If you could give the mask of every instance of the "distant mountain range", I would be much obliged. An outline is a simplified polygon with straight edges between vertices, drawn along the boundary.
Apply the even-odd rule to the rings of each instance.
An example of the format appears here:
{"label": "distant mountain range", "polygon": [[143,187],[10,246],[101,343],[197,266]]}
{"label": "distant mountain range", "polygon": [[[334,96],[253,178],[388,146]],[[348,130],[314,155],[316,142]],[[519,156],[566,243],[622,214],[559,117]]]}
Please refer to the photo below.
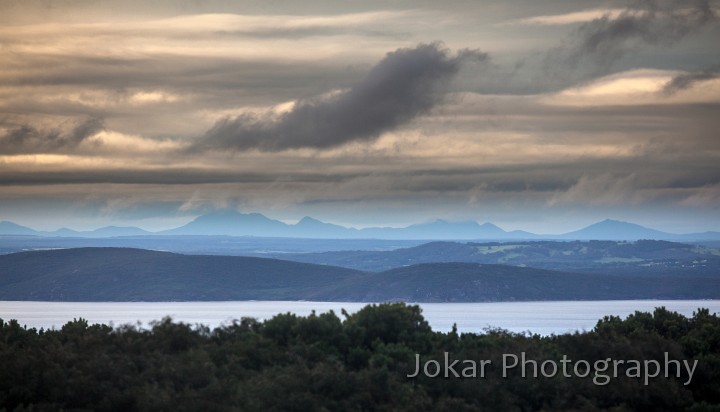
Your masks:
{"label": "distant mountain range", "polygon": [[77,231],[66,228],[62,228],[55,231],[37,231],[30,228],[6,221],[0,222],[0,235],[11,236],[37,236],[60,237],[85,237],[96,238],[126,236],[136,236],[151,235],[154,233],[135,227],[126,227],[110,226],[104,227],[91,231]]}
{"label": "distant mountain range", "polygon": [[626,276],[564,272],[515,266],[452,262],[412,265],[381,272],[371,273],[334,266],[310,264],[263,258],[232,256],[196,256],[127,248],[82,248],[14,253],[0,256],[0,300],[75,301],[210,301],[233,300],[300,300],[374,302],[387,301],[432,302],[474,302],[497,301],[654,299],[720,299],[720,277],[661,274],[654,276]]}
{"label": "distant mountain range", "polygon": [[524,231],[506,231],[491,223],[480,224],[474,221],[452,222],[441,220],[399,228],[377,227],[358,229],[327,223],[306,216],[295,224],[289,224],[269,218],[259,213],[241,213],[229,210],[224,210],[203,215],[180,227],[159,232],[149,232],[136,227],[120,227],[110,226],[91,231],[75,231],[65,228],[50,232],[38,231],[6,221],[0,222],[0,235],[22,236],[73,237],[98,238],[128,236],[170,236],[179,235],[280,237],[297,238],[332,239],[343,239],[474,240],[535,240],[539,239],[554,240],[631,240],[648,239],[682,241],[720,241],[720,232],[710,232],[683,234],[672,234],[644,227],[636,224],[612,220],[605,220],[579,230],[559,235],[536,234]]}

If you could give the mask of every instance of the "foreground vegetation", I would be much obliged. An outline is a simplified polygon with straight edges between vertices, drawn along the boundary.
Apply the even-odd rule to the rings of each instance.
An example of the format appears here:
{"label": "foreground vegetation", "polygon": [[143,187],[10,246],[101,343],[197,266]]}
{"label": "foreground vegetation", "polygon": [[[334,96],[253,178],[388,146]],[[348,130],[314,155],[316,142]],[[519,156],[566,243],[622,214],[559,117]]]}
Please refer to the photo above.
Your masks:
{"label": "foreground vegetation", "polygon": [[[146,330],[131,326],[113,327],[89,324],[81,319],[65,324],[61,330],[26,329],[14,321],[0,323],[0,410],[91,410],[106,411],[153,410],[344,411],[418,411],[422,410],[471,411],[595,410],[720,411],[720,318],[702,309],[689,318],[661,308],[652,313],[637,312],[626,319],[606,317],[589,333],[545,337],[515,334],[500,330],[489,330],[482,334],[431,331],[418,306],[386,304],[372,305],[342,319],[331,312],[303,317],[284,313],[262,323],[249,318],[214,330],[163,320]],[[415,353],[426,359],[443,359],[446,351],[455,359],[491,360],[495,366],[501,364],[503,354],[526,352],[528,357],[536,360],[568,358],[592,361],[606,359],[662,359],[666,351],[672,359],[699,360],[690,384],[684,385],[689,376],[653,379],[646,387],[641,379],[621,377],[599,387],[589,378],[524,378],[516,373],[505,378],[497,371],[479,379],[406,377],[415,370]]]}

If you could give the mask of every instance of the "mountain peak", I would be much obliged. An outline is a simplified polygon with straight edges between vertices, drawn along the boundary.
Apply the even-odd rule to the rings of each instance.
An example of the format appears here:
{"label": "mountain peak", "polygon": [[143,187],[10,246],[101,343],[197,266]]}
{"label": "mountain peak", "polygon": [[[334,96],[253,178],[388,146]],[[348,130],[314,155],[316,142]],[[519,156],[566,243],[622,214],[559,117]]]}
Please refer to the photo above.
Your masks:
{"label": "mountain peak", "polygon": [[607,224],[620,225],[626,225],[641,226],[636,224],[624,221],[617,220],[608,218],[594,224],[595,225]]}
{"label": "mountain peak", "polygon": [[298,221],[296,225],[315,224],[321,224],[326,223],[319,220],[313,218],[309,216],[305,216],[299,221]]}
{"label": "mountain peak", "polygon": [[250,213],[246,214],[230,209],[223,209],[199,216],[189,223],[178,228],[162,232],[163,234],[180,235],[221,235],[244,236],[283,236],[285,230],[289,225],[279,221],[271,219],[259,213]]}
{"label": "mountain peak", "polygon": [[656,239],[667,238],[672,235],[667,233],[645,227],[637,224],[611,219],[607,219],[590,225],[582,229],[564,234],[561,238],[596,240],[625,240]]}
{"label": "mountain peak", "polygon": [[7,221],[0,221],[0,235],[36,235],[37,232],[27,227],[19,225],[15,223]]}

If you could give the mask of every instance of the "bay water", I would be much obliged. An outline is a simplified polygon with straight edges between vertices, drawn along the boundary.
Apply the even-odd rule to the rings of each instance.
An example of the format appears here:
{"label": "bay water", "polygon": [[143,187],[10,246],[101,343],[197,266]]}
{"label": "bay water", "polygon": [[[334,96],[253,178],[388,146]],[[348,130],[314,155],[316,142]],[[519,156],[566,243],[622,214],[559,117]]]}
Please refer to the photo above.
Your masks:
{"label": "bay water", "polygon": [[[151,322],[170,316],[173,320],[193,324],[203,324],[213,328],[248,316],[261,320],[270,318],[279,313],[291,312],[305,317],[314,310],[319,314],[332,310],[342,318],[341,308],[352,314],[370,303],[355,302],[260,301],[204,302],[48,302],[26,301],[0,301],[0,318],[6,320],[17,319],[21,325],[37,328],[58,329],[68,321],[82,317],[92,324],[99,323],[117,326],[124,324],[135,324],[141,327],[150,327]],[[591,330],[602,316],[613,315],[624,317],[636,311],[652,311],[658,306],[690,316],[699,308],[708,308],[712,314],[720,312],[720,300],[630,300],[626,301],[561,301],[470,303],[419,303],[425,318],[435,331],[449,332],[455,323],[459,332],[481,333],[488,328],[500,328],[514,332],[529,332],[543,335],[560,334]]]}

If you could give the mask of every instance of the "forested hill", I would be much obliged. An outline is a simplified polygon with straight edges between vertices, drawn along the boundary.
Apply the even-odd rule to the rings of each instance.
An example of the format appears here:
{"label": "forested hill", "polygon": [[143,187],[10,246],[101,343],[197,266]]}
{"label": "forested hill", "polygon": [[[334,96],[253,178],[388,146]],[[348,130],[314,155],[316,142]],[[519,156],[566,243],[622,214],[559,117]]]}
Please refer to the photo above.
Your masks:
{"label": "forested hill", "polygon": [[24,252],[0,256],[0,300],[93,301],[175,301],[304,299],[324,288],[332,286],[350,277],[363,276],[362,272],[344,268],[251,257],[190,255],[126,248],[80,248],[45,251]]}
{"label": "forested hill", "polygon": [[378,273],[371,273],[361,278],[349,278],[333,290],[323,293],[330,300],[377,302],[398,299],[410,302],[473,302],[506,301],[661,299],[720,299],[720,277],[666,276],[649,277],[643,276],[619,276],[604,274],[582,274],[511,266],[451,262],[413,265]]}
{"label": "forested hill", "polygon": [[513,241],[500,243],[496,242],[432,242],[416,246],[385,251],[356,250],[352,251],[329,251],[321,253],[276,254],[270,256],[306,263],[319,263],[369,271],[382,271],[412,264],[446,262],[461,262],[491,264],[525,265],[537,268],[574,272],[586,272],[616,274],[638,274],[720,275],[720,250],[709,247],[674,242],[651,240],[633,241]]}
{"label": "forested hill", "polygon": [[166,252],[119,248],[81,248],[60,250],[25,252],[0,256],[0,300],[77,301],[188,301],[267,300],[364,301],[465,302],[551,300],[676,299],[703,299],[720,298],[720,276],[621,276],[605,274],[583,274],[512,266],[452,262],[414,265],[377,273],[365,272],[339,267],[251,257],[182,255]]}

